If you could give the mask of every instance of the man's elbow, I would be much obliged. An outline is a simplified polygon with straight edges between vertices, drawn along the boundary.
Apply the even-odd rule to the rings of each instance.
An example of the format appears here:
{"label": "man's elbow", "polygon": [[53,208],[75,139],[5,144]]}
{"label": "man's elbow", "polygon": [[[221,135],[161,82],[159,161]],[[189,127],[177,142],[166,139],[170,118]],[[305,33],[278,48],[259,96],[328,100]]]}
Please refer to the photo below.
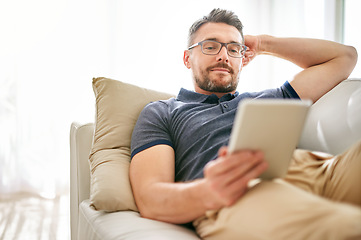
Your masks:
{"label": "man's elbow", "polygon": [[348,78],[352,72],[356,65],[358,56],[357,49],[352,46],[343,45],[343,49],[339,56],[330,61],[336,64],[333,67],[336,71],[335,79],[338,79],[339,81],[337,84],[342,81]]}
{"label": "man's elbow", "polygon": [[142,198],[144,199],[135,198],[135,200],[140,216],[144,218],[155,220],[163,221],[157,210],[158,206],[152,204],[152,199],[147,199],[149,200]]}
{"label": "man's elbow", "polygon": [[347,46],[346,56],[347,58],[347,64],[349,68],[349,73],[346,78],[350,75],[356,65],[358,58],[358,54],[356,48],[352,46]]}
{"label": "man's elbow", "polygon": [[152,211],[151,209],[153,209],[142,205],[143,204],[137,204],[140,216],[144,218],[152,219],[154,220],[158,220],[156,216]]}
{"label": "man's elbow", "polygon": [[165,222],[177,224],[179,223],[168,216],[164,215],[163,215],[158,212],[157,212],[155,207],[146,206],[142,205],[144,206],[138,206],[138,210],[141,217],[144,218]]}

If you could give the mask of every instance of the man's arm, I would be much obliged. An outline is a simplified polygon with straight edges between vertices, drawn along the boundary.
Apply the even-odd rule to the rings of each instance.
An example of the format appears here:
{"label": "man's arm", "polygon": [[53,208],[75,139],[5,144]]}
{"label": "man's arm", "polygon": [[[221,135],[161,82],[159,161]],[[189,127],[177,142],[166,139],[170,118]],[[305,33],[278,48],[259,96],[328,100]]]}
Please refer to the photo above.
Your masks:
{"label": "man's arm", "polygon": [[247,190],[248,181],[257,177],[264,172],[268,165],[263,161],[263,156],[260,152],[240,151],[231,155],[227,155],[227,148],[224,147],[220,149],[218,158],[207,165],[204,171],[205,178],[183,183],[174,183],[174,149],[167,145],[156,145],[137,154],[132,159],[130,167],[130,179],[135,200],[141,215],[144,217],[177,224],[190,222],[203,215],[207,210],[218,209],[224,206],[229,206],[235,203]]}
{"label": "man's arm", "polygon": [[316,101],[343,80],[347,78],[355,67],[357,60],[357,53],[355,48],[334,42],[325,40],[298,38],[278,38],[266,35],[259,36],[245,36],[245,43],[251,50],[246,54],[245,65],[258,54],[266,54],[276,56],[292,62],[305,70],[297,74],[290,83],[302,99],[310,99]]}

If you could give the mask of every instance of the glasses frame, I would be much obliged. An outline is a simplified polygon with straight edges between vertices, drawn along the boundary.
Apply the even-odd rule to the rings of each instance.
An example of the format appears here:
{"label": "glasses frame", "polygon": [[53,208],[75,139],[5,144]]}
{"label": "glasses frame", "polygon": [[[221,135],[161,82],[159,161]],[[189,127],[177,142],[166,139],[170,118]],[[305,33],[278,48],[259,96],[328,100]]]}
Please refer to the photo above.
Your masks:
{"label": "glasses frame", "polygon": [[[188,50],[190,50],[200,45],[201,46],[201,50],[203,54],[208,55],[218,55],[221,50],[223,46],[224,46],[227,51],[228,56],[235,58],[243,58],[247,50],[247,46],[243,44],[234,42],[235,43],[224,43],[213,40],[203,40],[203,41],[196,43],[189,47]],[[221,44],[221,46],[218,52],[213,54],[205,53],[203,50],[203,43],[206,42],[213,42]],[[238,57],[230,55],[230,54],[228,50],[228,44],[236,44],[241,46],[245,49],[244,50],[242,55]]]}

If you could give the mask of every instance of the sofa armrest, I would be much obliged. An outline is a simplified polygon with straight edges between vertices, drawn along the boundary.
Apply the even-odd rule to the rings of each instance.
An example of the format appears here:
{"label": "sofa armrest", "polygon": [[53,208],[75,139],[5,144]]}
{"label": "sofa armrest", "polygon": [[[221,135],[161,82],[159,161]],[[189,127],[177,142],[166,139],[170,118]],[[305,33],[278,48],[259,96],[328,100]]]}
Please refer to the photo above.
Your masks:
{"label": "sofa armrest", "polygon": [[94,127],[93,123],[84,124],[84,125],[75,122],[71,124],[70,135],[70,215],[71,235],[73,240],[77,238],[78,220],[79,208],[79,204],[84,200],[90,198],[90,170],[88,161],[93,139]]}

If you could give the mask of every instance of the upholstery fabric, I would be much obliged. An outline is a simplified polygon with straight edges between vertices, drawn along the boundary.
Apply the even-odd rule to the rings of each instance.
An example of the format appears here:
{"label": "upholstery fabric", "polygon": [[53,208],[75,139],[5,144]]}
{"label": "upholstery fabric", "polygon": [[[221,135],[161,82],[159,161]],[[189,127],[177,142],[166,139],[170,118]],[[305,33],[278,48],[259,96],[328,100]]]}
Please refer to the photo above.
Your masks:
{"label": "upholstery fabric", "polygon": [[333,155],[340,154],[361,139],[361,79],[348,79],[342,82],[313,104],[308,114],[308,116],[298,147],[304,149],[329,153]]}
{"label": "upholstery fabric", "polygon": [[130,144],[131,136],[134,126],[141,111],[147,103],[154,101],[171,98],[171,94],[165,93],[143,88],[119,81],[107,78],[93,78],[93,88],[96,100],[95,132],[94,133],[93,143],[89,159],[91,176],[90,197],[91,204],[95,209],[109,212],[123,210],[130,210],[137,211],[129,180]]}
{"label": "upholstery fabric", "polygon": [[84,200],[79,207],[80,216],[79,220],[80,220],[78,235],[77,239],[92,240],[115,240],[122,239],[137,240],[141,239],[152,240],[166,240],[170,239],[175,240],[194,240],[199,239],[193,231],[182,226],[163,222],[140,217],[138,212],[130,211],[121,211],[109,213],[106,213],[102,211],[97,211],[90,207],[89,206],[89,200]]}

